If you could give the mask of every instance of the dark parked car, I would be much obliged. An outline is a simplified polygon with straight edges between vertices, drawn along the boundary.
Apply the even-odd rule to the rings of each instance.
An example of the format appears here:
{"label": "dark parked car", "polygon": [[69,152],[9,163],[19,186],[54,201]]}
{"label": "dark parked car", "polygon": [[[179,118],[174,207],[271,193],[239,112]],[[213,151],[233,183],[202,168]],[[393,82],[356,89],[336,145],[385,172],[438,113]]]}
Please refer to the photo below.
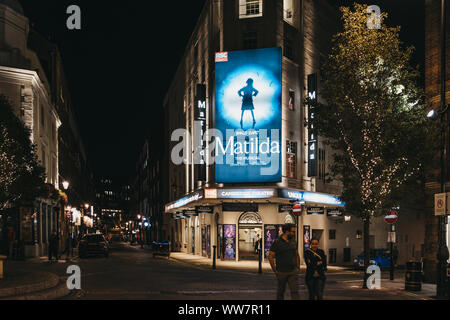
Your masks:
{"label": "dark parked car", "polygon": [[109,245],[105,237],[101,234],[88,234],[81,239],[79,243],[79,257],[84,258],[91,254],[94,255],[104,255],[105,257],[109,257]]}

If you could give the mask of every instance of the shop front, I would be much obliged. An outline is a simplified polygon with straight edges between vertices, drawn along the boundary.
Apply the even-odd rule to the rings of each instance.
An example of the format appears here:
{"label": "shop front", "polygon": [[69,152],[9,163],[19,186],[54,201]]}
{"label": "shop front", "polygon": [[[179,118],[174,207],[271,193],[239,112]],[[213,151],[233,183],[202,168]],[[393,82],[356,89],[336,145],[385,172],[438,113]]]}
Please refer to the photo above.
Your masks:
{"label": "shop front", "polygon": [[[328,212],[340,214],[344,205],[336,196],[290,189],[276,188],[205,188],[197,191],[179,200],[166,205],[165,210],[166,214],[171,214],[174,220],[182,224],[182,228],[173,228],[183,233],[180,238],[184,241],[181,251],[210,258],[213,258],[213,247],[216,246],[217,259],[235,261],[258,260],[258,241],[260,241],[263,259],[267,259],[268,252],[275,239],[281,235],[283,224],[292,224],[297,225],[297,229],[299,253],[303,255],[304,248],[312,237],[318,237],[325,240],[324,232],[333,217]],[[292,207],[295,202],[303,204],[303,214],[297,219],[292,213]]]}

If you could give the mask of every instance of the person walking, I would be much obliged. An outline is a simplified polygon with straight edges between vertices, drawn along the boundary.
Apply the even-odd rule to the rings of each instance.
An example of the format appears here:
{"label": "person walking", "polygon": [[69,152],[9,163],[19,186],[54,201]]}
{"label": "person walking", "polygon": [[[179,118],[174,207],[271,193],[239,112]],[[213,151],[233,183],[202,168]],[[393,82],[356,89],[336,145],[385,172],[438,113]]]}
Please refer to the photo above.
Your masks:
{"label": "person walking", "polygon": [[52,231],[51,238],[50,236],[49,242],[49,246],[48,253],[49,261],[52,261],[52,257],[54,256],[56,260],[57,261],[58,261],[59,237],[56,232],[57,231]]}
{"label": "person walking", "polygon": [[319,240],[313,239],[311,242],[311,248],[304,252],[304,256],[305,262],[307,266],[305,277],[305,282],[308,289],[309,295],[309,300],[323,300],[323,294],[326,280],[325,271],[327,271],[327,266],[326,257],[323,250],[319,249]]}
{"label": "person walking", "polygon": [[299,300],[298,283],[298,275],[300,267],[300,260],[295,239],[296,228],[295,225],[287,224],[282,227],[283,233],[279,238],[275,240],[270,249],[268,258],[269,258],[270,265],[278,280],[277,300],[284,300],[286,285],[289,285],[292,300]]}

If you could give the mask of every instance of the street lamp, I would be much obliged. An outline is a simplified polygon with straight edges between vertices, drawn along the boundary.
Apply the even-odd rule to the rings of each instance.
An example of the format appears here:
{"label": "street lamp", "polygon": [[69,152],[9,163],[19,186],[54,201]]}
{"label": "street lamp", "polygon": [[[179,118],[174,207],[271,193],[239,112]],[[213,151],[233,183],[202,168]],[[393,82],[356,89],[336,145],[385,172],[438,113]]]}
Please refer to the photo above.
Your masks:
{"label": "street lamp", "polygon": [[67,190],[69,186],[69,182],[67,181],[63,181],[62,183],[64,191],[65,190]]}
{"label": "street lamp", "polygon": [[[73,256],[72,251],[72,210],[71,206],[69,206],[65,209],[69,211],[70,215],[69,222],[67,225],[67,235],[69,238],[68,245],[68,249],[67,247],[68,252],[67,255]],[[70,183],[66,180],[65,179],[62,183],[63,188],[66,192],[68,190]],[[65,211],[64,214],[65,218],[67,218],[66,213]]]}

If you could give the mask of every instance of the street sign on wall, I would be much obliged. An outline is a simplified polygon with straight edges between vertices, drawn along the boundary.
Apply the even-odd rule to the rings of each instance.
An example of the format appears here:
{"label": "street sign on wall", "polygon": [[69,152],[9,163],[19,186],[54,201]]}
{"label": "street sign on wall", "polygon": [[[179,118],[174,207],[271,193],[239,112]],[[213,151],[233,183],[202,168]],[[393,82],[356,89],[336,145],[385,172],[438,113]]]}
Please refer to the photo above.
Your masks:
{"label": "street sign on wall", "polygon": [[448,206],[447,197],[449,193],[442,193],[438,194],[435,194],[435,216],[445,215],[448,214]]}

